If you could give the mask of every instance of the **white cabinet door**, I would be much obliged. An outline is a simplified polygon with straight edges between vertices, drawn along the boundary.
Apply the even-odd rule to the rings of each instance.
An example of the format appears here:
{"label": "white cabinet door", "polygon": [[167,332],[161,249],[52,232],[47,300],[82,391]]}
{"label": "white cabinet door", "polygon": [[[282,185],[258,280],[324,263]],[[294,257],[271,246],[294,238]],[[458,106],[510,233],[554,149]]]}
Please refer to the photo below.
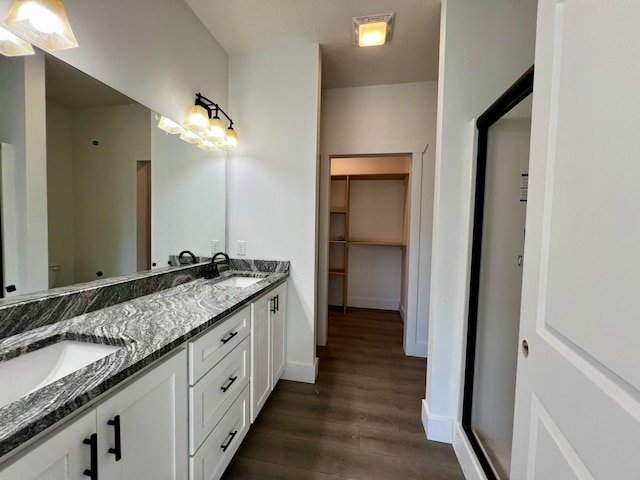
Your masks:
{"label": "white cabinet door", "polygon": [[[187,367],[186,350],[181,350],[168,360],[148,372],[97,407],[97,420],[99,444],[99,464],[101,480],[120,480],[143,479],[166,480],[186,480],[188,471],[187,454],[188,437],[187,432]],[[119,422],[120,458],[116,458],[118,447],[117,422]]]}
{"label": "white cabinet door", "polygon": [[85,470],[91,470],[91,445],[82,443],[86,439],[90,439],[91,435],[96,433],[96,417],[95,410],[92,410],[59,431],[50,435],[44,440],[10,465],[0,470],[0,480],[86,480],[90,478],[84,475]]}
{"label": "white cabinet door", "polygon": [[251,317],[252,323],[251,335],[252,353],[251,386],[251,422],[253,423],[262,407],[266,401],[271,390],[271,364],[269,310],[271,303],[269,295],[265,295],[252,304],[252,313]]}
{"label": "white cabinet door", "polygon": [[640,102],[640,39],[639,33],[640,3],[636,0],[540,0],[538,6],[529,183],[520,335],[511,479],[640,479],[640,365],[638,297],[640,290],[640,223],[637,216],[640,203],[640,143],[638,137]]}
{"label": "white cabinet door", "polygon": [[270,294],[271,300],[270,316],[271,334],[272,365],[271,380],[271,390],[275,387],[283,372],[285,367],[286,317],[286,290],[287,284],[285,283],[278,287],[275,291]]}

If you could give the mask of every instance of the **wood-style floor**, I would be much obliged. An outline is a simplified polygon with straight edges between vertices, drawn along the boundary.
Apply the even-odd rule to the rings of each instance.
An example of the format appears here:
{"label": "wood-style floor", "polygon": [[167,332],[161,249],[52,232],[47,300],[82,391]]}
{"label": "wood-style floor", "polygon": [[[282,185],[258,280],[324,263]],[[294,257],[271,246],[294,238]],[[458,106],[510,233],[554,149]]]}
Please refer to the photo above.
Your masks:
{"label": "wood-style floor", "polygon": [[318,347],[319,374],[315,385],[280,380],[224,475],[223,479],[319,479],[388,480],[395,479],[460,480],[464,478],[451,446],[426,440],[420,417],[421,401],[424,397],[426,366],[424,359],[404,357],[402,346],[403,323],[398,313],[374,310],[350,309],[349,313],[330,312],[328,347]]}

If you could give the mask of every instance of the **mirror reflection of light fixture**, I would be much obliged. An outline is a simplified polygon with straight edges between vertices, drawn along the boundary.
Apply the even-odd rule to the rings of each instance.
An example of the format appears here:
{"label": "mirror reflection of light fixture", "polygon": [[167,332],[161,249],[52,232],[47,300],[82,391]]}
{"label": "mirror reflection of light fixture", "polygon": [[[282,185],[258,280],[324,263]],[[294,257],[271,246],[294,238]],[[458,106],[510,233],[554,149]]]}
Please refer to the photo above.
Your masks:
{"label": "mirror reflection of light fixture", "polygon": [[4,22],[5,27],[33,44],[50,51],[54,51],[77,47],[78,44],[69,24],[64,6],[60,0],[15,0]]}
{"label": "mirror reflection of light fixture", "polygon": [[[186,128],[198,133],[201,137],[209,141],[218,147],[225,150],[234,149],[238,149],[238,138],[237,134],[233,128],[233,121],[220,106],[199,93],[196,94],[195,104],[190,107],[185,120],[183,124]],[[229,123],[229,127],[226,128],[224,121],[221,119],[219,113],[225,116]]]}
{"label": "mirror reflection of light fixture", "polygon": [[198,144],[202,142],[203,140],[200,136],[193,132],[185,129],[179,138],[182,140],[192,144]]}
{"label": "mirror reflection of light fixture", "polygon": [[356,17],[353,18],[354,33],[354,44],[362,47],[383,45],[388,41],[390,41],[391,37],[395,14],[391,13],[370,16]]}
{"label": "mirror reflection of light fixture", "polygon": [[3,27],[0,27],[0,53],[8,57],[30,55],[35,53],[31,44],[18,37]]}
{"label": "mirror reflection of light fixture", "polygon": [[197,144],[198,148],[199,148],[206,151],[216,151],[220,150],[220,147],[215,143],[209,140],[204,139],[199,143]]}
{"label": "mirror reflection of light fixture", "polygon": [[182,126],[163,116],[161,116],[157,126],[162,130],[170,134],[181,134],[186,130]]}

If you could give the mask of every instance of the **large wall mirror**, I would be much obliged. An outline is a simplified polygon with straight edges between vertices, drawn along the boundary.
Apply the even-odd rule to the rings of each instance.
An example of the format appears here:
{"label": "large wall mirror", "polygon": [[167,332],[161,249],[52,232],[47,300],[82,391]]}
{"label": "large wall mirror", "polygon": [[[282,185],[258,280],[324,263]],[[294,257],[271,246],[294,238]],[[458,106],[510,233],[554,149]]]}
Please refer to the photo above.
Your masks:
{"label": "large wall mirror", "polygon": [[[38,51],[41,68],[32,68],[33,59],[0,57],[0,156],[3,298],[168,266],[169,256],[188,249],[199,256],[210,256],[217,240],[220,250],[225,250],[226,174],[226,153],[204,151],[158,129],[158,115],[142,105],[50,55]],[[27,161],[39,148],[46,154],[40,163]]]}

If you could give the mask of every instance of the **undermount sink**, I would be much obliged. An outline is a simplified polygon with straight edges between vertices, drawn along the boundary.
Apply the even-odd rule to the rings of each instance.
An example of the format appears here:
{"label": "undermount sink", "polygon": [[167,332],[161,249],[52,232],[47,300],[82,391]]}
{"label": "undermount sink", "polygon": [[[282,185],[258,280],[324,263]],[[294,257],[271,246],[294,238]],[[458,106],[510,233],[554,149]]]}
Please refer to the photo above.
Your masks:
{"label": "undermount sink", "polygon": [[216,286],[232,287],[241,288],[245,288],[254,284],[264,279],[263,278],[249,277],[233,276],[235,277],[230,277],[222,281],[216,283]]}
{"label": "undermount sink", "polygon": [[0,407],[8,404],[60,379],[90,364],[119,350],[122,347],[76,341],[65,340],[18,356],[9,360],[0,362],[0,383],[2,387],[0,391]]}

